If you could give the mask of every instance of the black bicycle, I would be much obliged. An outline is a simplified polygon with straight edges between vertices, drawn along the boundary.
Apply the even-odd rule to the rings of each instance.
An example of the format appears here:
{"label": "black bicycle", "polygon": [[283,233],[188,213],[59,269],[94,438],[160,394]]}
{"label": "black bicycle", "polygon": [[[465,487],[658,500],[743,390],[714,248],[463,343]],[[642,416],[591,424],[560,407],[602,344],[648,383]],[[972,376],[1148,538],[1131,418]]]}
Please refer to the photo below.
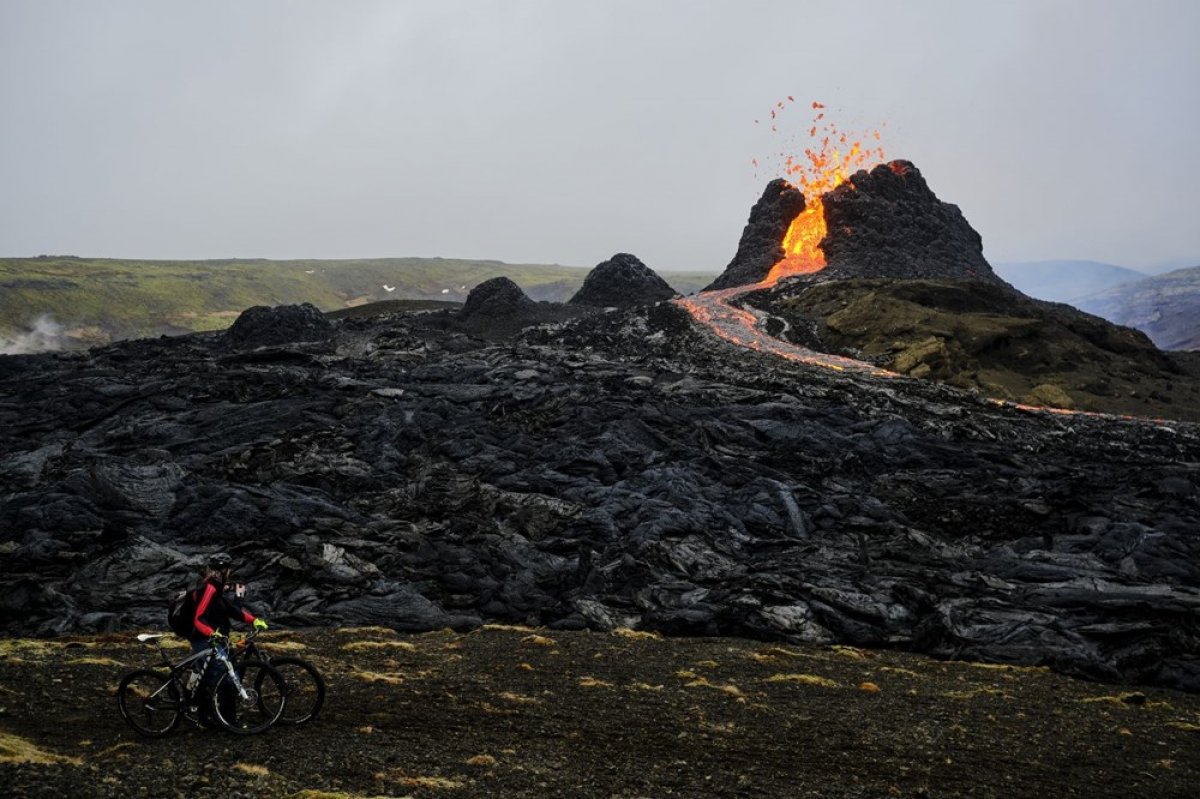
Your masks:
{"label": "black bicycle", "polygon": [[[127,675],[118,687],[117,698],[121,714],[137,733],[151,737],[162,737],[173,731],[185,716],[200,724],[203,718],[202,709],[222,728],[238,734],[253,734],[265,731],[278,721],[286,707],[288,692],[286,680],[278,671],[264,660],[246,660],[235,666],[234,660],[221,648],[213,647],[171,663],[160,642],[168,634],[138,634],[137,639],[143,643],[155,641],[167,672],[155,669],[139,669]],[[221,672],[211,690],[201,687],[202,676],[209,667],[217,667]],[[257,633],[250,633],[245,640],[249,646]]]}
{"label": "black bicycle", "polygon": [[[234,642],[234,667],[240,671],[243,664],[265,664],[284,678],[285,686],[285,706],[276,723],[287,725],[298,725],[312,720],[318,715],[324,703],[326,690],[325,681],[318,670],[311,662],[295,656],[271,656],[254,640],[255,636],[251,635]],[[254,687],[258,689],[258,683],[266,679],[270,671],[261,668],[254,676]]]}

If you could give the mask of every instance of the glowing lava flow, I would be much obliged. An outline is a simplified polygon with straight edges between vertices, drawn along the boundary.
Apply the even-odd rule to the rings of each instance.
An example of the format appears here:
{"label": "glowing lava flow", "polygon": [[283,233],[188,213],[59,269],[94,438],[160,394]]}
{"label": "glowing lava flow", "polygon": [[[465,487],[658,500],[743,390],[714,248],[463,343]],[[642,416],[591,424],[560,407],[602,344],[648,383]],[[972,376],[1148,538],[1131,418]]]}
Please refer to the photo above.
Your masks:
{"label": "glowing lava flow", "polygon": [[764,281],[756,284],[700,293],[674,301],[689,312],[697,321],[710,329],[719,337],[735,345],[760,352],[773,354],[794,362],[881,377],[897,377],[895,373],[858,360],[814,351],[771,336],[759,328],[760,317],[752,311],[731,304],[731,300],[748,292],[769,288],[774,285],[774,281]]}
{"label": "glowing lava flow", "polygon": [[[735,345],[756,351],[775,355],[794,362],[879,378],[898,378],[902,375],[862,361],[811,350],[771,336],[757,327],[762,317],[750,310],[732,305],[730,301],[746,293],[773,287],[774,281],[765,280],[757,284],[701,293],[673,301],[689,312],[697,321],[710,329],[719,337]],[[994,405],[1027,412],[1122,421],[1148,421],[1128,414],[1113,414],[1031,405],[989,397],[988,402]],[[1161,419],[1152,421],[1166,422]]]}

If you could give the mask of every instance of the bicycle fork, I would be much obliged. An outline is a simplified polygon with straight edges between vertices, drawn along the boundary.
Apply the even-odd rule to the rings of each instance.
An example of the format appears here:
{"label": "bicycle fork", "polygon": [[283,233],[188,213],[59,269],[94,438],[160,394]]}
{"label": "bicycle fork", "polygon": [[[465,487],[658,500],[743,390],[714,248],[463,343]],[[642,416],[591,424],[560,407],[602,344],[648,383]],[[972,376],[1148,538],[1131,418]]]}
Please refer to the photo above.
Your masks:
{"label": "bicycle fork", "polygon": [[222,664],[225,668],[233,683],[241,700],[245,702],[251,699],[226,652],[214,648],[215,656]]}

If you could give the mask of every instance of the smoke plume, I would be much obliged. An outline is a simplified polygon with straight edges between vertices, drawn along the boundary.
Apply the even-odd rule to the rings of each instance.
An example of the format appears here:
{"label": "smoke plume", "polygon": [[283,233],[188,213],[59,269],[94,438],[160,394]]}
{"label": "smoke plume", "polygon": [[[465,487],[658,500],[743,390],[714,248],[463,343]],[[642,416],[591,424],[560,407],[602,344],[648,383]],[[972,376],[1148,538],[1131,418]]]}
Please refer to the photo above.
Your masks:
{"label": "smoke plume", "polygon": [[28,330],[9,335],[0,332],[0,355],[30,354],[61,349],[64,344],[64,327],[58,323],[47,313],[36,318]]}

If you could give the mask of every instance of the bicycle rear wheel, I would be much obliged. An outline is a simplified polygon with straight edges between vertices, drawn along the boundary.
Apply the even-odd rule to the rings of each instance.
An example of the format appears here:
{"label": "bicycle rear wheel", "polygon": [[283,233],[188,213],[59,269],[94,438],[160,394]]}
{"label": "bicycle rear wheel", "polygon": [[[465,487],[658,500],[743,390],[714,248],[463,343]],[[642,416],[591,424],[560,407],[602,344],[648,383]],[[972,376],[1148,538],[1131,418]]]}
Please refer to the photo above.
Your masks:
{"label": "bicycle rear wheel", "polygon": [[[324,702],[326,688],[323,678],[314,665],[300,658],[287,656],[270,659],[270,665],[284,677],[286,692],[286,703],[277,723],[287,725],[298,725],[311,720],[317,716]],[[267,671],[260,671],[255,680],[255,687],[267,677]]]}
{"label": "bicycle rear wheel", "polygon": [[214,687],[210,699],[214,717],[223,728],[238,734],[254,734],[262,732],[271,727],[283,713],[287,697],[285,679],[273,668],[263,662],[248,662],[241,669],[240,681],[227,672],[221,676]]}
{"label": "bicycle rear wheel", "polygon": [[141,735],[152,737],[161,737],[170,733],[178,726],[181,717],[182,701],[180,686],[170,675],[144,668],[128,674],[121,682],[116,695],[121,714],[132,728]]}

